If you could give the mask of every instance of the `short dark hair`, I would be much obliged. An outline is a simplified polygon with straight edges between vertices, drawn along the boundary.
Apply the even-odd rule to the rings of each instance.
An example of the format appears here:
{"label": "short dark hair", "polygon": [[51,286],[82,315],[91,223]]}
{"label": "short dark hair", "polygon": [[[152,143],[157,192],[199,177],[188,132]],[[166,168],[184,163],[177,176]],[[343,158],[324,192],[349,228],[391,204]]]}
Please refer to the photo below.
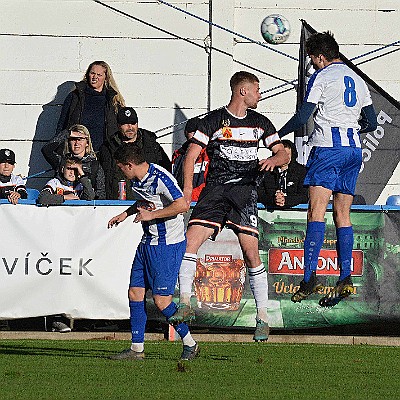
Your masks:
{"label": "short dark hair", "polygon": [[197,130],[200,120],[200,118],[198,117],[194,117],[190,119],[188,119],[184,129],[185,134],[189,133],[194,132]]}
{"label": "short dark hair", "polygon": [[59,168],[60,174],[64,169],[66,167],[72,165],[77,164],[82,166],[82,160],[72,155],[68,155],[67,157],[63,158],[62,162],[60,164]]}
{"label": "short dark hair", "polygon": [[114,154],[114,159],[119,163],[124,164],[128,164],[126,163],[131,162],[136,165],[143,164],[145,160],[142,149],[135,143],[124,143],[118,147]]}
{"label": "short dark hair", "polygon": [[321,54],[329,61],[331,61],[340,57],[339,50],[339,46],[331,32],[327,31],[325,32],[312,34],[306,41],[306,50],[309,55],[317,56]]}
{"label": "short dark hair", "polygon": [[251,82],[249,83],[259,82],[259,80],[257,76],[252,73],[245,71],[238,71],[231,77],[230,82],[230,87],[232,91],[233,92],[237,86],[243,83],[244,82]]}
{"label": "short dark hair", "polygon": [[291,159],[290,163],[295,162],[298,156],[298,152],[295,144],[291,141],[287,139],[282,139],[281,142],[285,149],[286,148],[290,148],[291,150]]}

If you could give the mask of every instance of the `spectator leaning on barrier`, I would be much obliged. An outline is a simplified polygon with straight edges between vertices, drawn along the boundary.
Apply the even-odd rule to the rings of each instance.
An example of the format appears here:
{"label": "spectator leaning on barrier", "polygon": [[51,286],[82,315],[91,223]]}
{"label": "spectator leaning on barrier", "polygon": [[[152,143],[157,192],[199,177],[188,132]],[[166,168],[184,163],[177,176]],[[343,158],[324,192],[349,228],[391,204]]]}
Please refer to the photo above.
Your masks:
{"label": "spectator leaning on barrier", "polygon": [[95,194],[89,179],[84,173],[82,167],[82,163],[79,159],[71,158],[67,158],[61,167],[58,176],[47,182],[47,183],[40,193],[38,199],[38,204],[49,205],[54,205],[61,204],[66,200],[94,200]]}
{"label": "spectator leaning on barrier", "polygon": [[27,199],[26,182],[21,176],[12,174],[15,167],[15,154],[12,150],[8,149],[0,149],[0,199],[8,199],[9,202],[13,204],[17,204],[20,199]]}
{"label": "spectator leaning on barrier", "polygon": [[308,203],[308,189],[303,184],[306,173],[306,167],[298,163],[296,160],[298,154],[294,143],[286,139],[281,141],[290,159],[288,163],[280,167],[275,168],[273,171],[268,171],[264,173],[263,178],[258,188],[258,201],[267,207],[284,208],[289,208],[299,204]]}
{"label": "spectator leaning on barrier", "polygon": [[56,135],[63,130],[68,128],[74,124],[81,124],[87,127],[90,132],[92,137],[93,147],[96,152],[99,150],[103,142],[117,131],[117,122],[116,117],[119,107],[125,107],[125,101],[119,90],[112,73],[110,66],[105,61],[94,61],[88,67],[82,81],[75,83],[75,88],[67,97],[64,102],[56,131]]}
{"label": "spectator leaning on barrier", "polygon": [[[173,174],[177,180],[180,187],[183,189],[183,164],[186,152],[190,143],[190,140],[194,135],[200,120],[197,116],[188,120],[185,126],[184,133],[187,140],[182,146],[173,153],[172,160],[172,166]],[[200,194],[205,185],[207,173],[208,172],[209,160],[206,148],[201,150],[201,151],[194,165],[193,182],[192,201],[197,202]]]}
{"label": "spectator leaning on barrier", "polygon": [[126,199],[133,199],[131,188],[125,177],[116,165],[113,155],[120,146],[127,143],[134,143],[141,148],[144,155],[145,160],[150,163],[154,163],[159,165],[171,172],[171,162],[161,145],[157,141],[156,133],[138,127],[138,119],[136,111],[131,107],[124,107],[119,110],[117,117],[119,131],[114,134],[101,148],[100,153],[100,159],[105,173],[106,187],[106,195],[107,199],[118,199],[118,183],[123,179],[126,183]]}
{"label": "spectator leaning on barrier", "polygon": [[104,172],[94,151],[89,131],[84,125],[74,124],[67,130],[62,131],[42,148],[42,152],[46,160],[52,167],[57,172],[65,159],[73,157],[81,160],[83,172],[90,180],[94,190],[96,199],[106,199],[105,186],[105,181]]}

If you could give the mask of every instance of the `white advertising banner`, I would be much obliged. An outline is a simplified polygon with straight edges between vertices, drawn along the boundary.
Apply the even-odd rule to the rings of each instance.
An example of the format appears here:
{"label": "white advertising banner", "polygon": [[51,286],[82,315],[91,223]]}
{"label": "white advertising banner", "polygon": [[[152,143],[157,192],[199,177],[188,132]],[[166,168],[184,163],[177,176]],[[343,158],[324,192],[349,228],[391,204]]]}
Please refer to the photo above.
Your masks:
{"label": "white advertising banner", "polygon": [[142,234],[141,225],[133,223],[133,218],[129,218],[122,224],[107,230],[107,223],[110,218],[125,210],[128,206],[72,206],[38,207],[34,205],[22,205],[0,204],[1,235],[0,246],[0,319],[22,318],[56,314],[66,314],[69,318],[108,319],[129,319],[129,311],[127,295],[131,265],[135,251]]}

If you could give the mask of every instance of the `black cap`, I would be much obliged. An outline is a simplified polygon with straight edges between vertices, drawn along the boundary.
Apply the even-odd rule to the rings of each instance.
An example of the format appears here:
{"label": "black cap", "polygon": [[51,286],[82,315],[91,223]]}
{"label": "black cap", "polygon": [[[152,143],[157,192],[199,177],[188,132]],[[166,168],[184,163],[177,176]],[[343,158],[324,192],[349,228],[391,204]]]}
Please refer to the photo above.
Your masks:
{"label": "black cap", "polygon": [[189,119],[186,124],[184,130],[185,133],[189,133],[194,132],[197,130],[199,122],[200,122],[200,118],[196,117]]}
{"label": "black cap", "polygon": [[134,125],[138,122],[138,118],[135,110],[131,107],[124,107],[119,109],[117,116],[117,122],[119,125],[130,124]]}
{"label": "black cap", "polygon": [[0,149],[0,163],[2,163],[7,162],[11,164],[15,164],[15,154],[12,150],[8,149]]}

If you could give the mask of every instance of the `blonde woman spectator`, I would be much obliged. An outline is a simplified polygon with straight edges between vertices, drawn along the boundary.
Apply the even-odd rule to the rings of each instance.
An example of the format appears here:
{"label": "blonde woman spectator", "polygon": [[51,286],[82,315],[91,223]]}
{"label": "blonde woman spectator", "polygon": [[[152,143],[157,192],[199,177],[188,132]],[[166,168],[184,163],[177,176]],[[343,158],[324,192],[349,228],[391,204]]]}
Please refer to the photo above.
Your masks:
{"label": "blonde woman spectator", "polygon": [[105,188],[105,183],[104,172],[94,152],[90,134],[88,130],[85,126],[76,123],[67,130],[64,130],[42,148],[42,152],[48,163],[52,166],[54,170],[58,171],[60,166],[66,158],[74,157],[82,162],[82,168],[84,173],[89,179],[95,191],[96,199],[106,199]]}
{"label": "blonde woman spectator", "polygon": [[110,66],[105,61],[94,61],[88,67],[82,81],[75,83],[75,89],[69,94],[64,102],[58,123],[56,133],[57,134],[66,129],[74,124],[81,124],[87,127],[91,134],[94,150],[97,152],[104,141],[111,135],[118,131],[118,127],[116,117],[119,107],[125,106],[125,102],[114,79]]}

